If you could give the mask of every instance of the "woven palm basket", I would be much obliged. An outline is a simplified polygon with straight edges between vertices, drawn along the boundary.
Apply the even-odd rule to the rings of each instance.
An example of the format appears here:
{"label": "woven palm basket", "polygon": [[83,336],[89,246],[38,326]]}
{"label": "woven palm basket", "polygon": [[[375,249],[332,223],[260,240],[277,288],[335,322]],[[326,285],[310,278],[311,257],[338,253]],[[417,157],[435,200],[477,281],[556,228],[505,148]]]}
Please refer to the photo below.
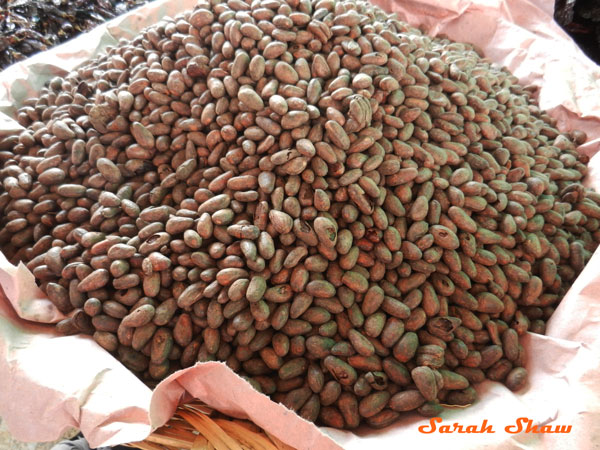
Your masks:
{"label": "woven palm basket", "polygon": [[201,403],[190,403],[178,407],[174,415],[166,424],[155,431],[143,441],[127,444],[128,447],[144,450],[233,450],[295,450],[249,421],[236,419],[223,415]]}

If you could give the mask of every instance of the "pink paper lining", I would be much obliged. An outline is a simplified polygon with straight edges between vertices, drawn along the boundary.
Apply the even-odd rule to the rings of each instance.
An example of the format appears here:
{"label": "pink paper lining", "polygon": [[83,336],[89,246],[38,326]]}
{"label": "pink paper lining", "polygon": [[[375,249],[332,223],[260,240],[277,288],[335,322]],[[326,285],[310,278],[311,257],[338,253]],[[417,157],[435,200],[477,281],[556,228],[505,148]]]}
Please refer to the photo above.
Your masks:
{"label": "pink paper lining", "polygon": [[[40,293],[24,267],[14,268],[0,255],[0,283],[7,296],[0,295],[0,414],[16,438],[27,441],[55,440],[69,425],[79,427],[94,447],[142,440],[154,429],[168,420],[180,399],[194,397],[232,416],[250,419],[286,443],[300,449],[332,449],[395,448],[412,445],[449,449],[540,449],[591,448],[600,438],[600,300],[599,255],[597,251],[548,324],[547,336],[528,335],[524,344],[529,352],[530,385],[522,393],[514,394],[498,383],[486,382],[476,387],[482,398],[470,408],[446,410],[443,414],[445,423],[478,424],[485,418],[494,426],[495,434],[421,434],[416,429],[428,421],[410,413],[386,430],[361,429],[354,433],[315,427],[252,389],[250,385],[220,363],[207,363],[179,372],[166,379],[152,392],[90,338],[79,336],[59,337],[50,326],[33,322],[54,323],[64,317]],[[378,4],[399,14],[399,18],[434,34],[444,33],[454,40],[470,42],[481,48],[489,59],[507,66],[523,83],[539,85],[539,104],[557,119],[561,130],[583,129],[591,139],[581,149],[591,156],[597,152],[600,139],[600,71],[551,19],[553,2],[549,0],[405,0],[401,1],[379,0]],[[194,6],[194,1],[171,2],[159,0],[106,24],[88,34],[10,68],[0,74],[0,111],[12,113],[14,104],[35,93],[48,78],[77,66],[97,49],[123,36],[130,37],[143,27]],[[571,425],[574,430],[568,434],[506,434],[502,427],[514,423],[518,417],[529,417],[537,423]],[[588,185],[600,187],[599,156],[591,159]],[[17,123],[0,113],[0,134],[20,129]]]}

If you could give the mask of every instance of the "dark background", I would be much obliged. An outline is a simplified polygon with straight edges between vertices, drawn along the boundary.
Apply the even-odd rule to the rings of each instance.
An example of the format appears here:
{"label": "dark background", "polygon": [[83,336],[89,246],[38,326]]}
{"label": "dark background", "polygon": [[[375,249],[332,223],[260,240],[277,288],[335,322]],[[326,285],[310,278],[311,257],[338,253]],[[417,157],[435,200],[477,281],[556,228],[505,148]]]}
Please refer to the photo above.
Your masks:
{"label": "dark background", "polygon": [[[151,0],[0,0],[0,70],[15,62],[26,58],[31,55],[54,46],[92,28],[105,21],[143,4]],[[597,63],[600,63],[600,0],[555,0],[555,19],[573,38],[588,56]]]}
{"label": "dark background", "polygon": [[555,19],[561,26],[578,44],[587,55],[598,64],[600,64],[600,0],[555,0]]}

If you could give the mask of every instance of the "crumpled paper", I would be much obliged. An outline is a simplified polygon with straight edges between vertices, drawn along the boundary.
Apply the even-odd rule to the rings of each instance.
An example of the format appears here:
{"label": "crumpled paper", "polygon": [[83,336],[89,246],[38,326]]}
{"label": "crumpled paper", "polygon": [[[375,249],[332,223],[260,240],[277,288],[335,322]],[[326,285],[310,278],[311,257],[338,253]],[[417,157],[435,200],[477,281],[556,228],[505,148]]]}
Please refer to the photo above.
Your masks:
{"label": "crumpled paper", "polygon": [[[430,422],[412,413],[385,430],[360,429],[354,433],[314,426],[257,392],[220,362],[205,363],[173,374],[152,391],[87,336],[58,336],[51,325],[63,317],[45,298],[24,266],[12,267],[0,253],[0,345],[0,414],[16,438],[26,441],[53,441],[70,425],[80,428],[92,446],[111,445],[142,440],[155,428],[167,422],[179,402],[194,397],[227,414],[251,420],[286,443],[299,449],[332,449],[393,448],[415,444],[426,448],[463,449],[541,449],[592,448],[600,439],[600,302],[596,293],[600,288],[600,252],[596,252],[548,323],[546,336],[529,334],[523,341],[529,355],[530,384],[516,395],[498,383],[487,381],[476,387],[481,399],[469,408],[448,409],[442,414],[443,424],[479,425],[485,419],[495,432],[482,434],[423,434],[417,428]],[[430,34],[444,34],[452,39],[474,43],[493,61],[507,66],[523,83],[537,85],[540,105],[556,118],[561,130],[581,129],[587,132],[590,140],[580,149],[590,156],[596,155],[600,141],[600,69],[585,56],[552,19],[553,0],[375,0],[377,4]],[[194,6],[195,2],[159,0],[129,13],[63,45],[0,72],[0,135],[21,129],[11,117],[23,100],[37,92],[49,78],[65,73],[123,37],[130,38],[147,25]],[[507,433],[503,427],[516,424],[518,418],[530,418],[535,425],[571,425],[570,434]],[[600,187],[599,156],[592,157],[587,185]]]}

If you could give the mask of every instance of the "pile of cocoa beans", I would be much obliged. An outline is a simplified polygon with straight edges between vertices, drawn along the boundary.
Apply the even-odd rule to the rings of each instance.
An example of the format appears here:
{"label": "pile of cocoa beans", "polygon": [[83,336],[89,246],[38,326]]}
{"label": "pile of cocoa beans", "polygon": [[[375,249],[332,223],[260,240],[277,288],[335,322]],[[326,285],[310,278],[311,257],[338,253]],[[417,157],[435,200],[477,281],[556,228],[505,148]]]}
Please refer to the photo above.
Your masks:
{"label": "pile of cocoa beans", "polygon": [[223,361],[258,389],[311,421],[338,428],[354,428],[363,422],[383,428],[413,409],[426,416],[439,414],[441,404],[468,405],[477,399],[472,385],[488,378],[517,391],[527,385],[526,355],[518,338],[528,331],[544,333],[545,323],[600,241],[600,196],[582,186],[587,159],[575,149],[587,139],[582,132],[561,133],[534,101],[535,89],[520,86],[514,76],[482,57],[473,46],[428,36],[361,0],[201,0],[195,9],[158,23],[63,78],[55,78],[17,111],[23,132],[0,140],[0,248],[12,262],[24,261],[48,297],[68,317],[56,326],[63,334],[86,333],[148,383],[200,361]]}

